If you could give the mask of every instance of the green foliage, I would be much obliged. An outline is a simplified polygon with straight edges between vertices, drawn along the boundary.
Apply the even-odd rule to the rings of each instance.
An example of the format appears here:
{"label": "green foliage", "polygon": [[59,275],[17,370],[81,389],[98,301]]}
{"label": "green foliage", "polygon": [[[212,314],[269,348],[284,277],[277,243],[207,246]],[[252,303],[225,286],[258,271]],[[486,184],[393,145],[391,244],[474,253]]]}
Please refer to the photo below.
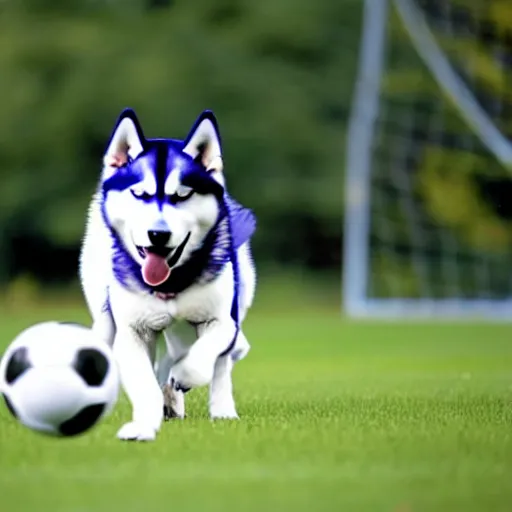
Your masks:
{"label": "green foliage", "polygon": [[[484,195],[482,183],[510,179],[510,169],[504,169],[494,156],[487,150],[464,118],[459,106],[440,86],[420,58],[398,16],[394,13],[391,19],[389,35],[390,41],[388,71],[383,82],[383,91],[389,104],[399,104],[405,109],[423,108],[429,112],[424,122],[430,137],[424,136],[418,150],[418,166],[415,170],[414,182],[415,194],[427,211],[429,222],[445,228],[472,253],[486,252],[491,256],[504,252],[512,242],[510,231],[511,221],[497,216],[493,203]],[[507,87],[511,77],[510,69],[497,56],[496,48],[500,47],[499,40],[506,47],[505,25],[502,19],[512,16],[512,6],[500,0],[451,0],[451,4],[476,20],[485,21],[495,30],[498,41],[494,46],[479,33],[456,31],[452,33],[431,27],[438,43],[455,69],[468,73],[470,77],[466,82],[469,87],[478,92],[477,97],[485,99],[484,108],[488,107],[495,123],[506,134],[512,133],[512,119],[504,110],[500,115],[492,111],[492,98],[501,105],[508,105],[511,97]]]}
{"label": "green foliage", "polygon": [[0,179],[3,199],[0,205],[0,226],[2,230],[42,234],[57,244],[78,244],[82,233],[87,202],[96,185],[102,153],[118,113],[126,106],[135,107],[148,136],[184,137],[198,114],[207,107],[216,111],[223,135],[228,183],[233,195],[256,211],[260,225],[255,245],[261,258],[279,259],[283,244],[301,259],[316,249],[305,244],[305,233],[297,229],[295,218],[299,215],[322,227],[319,238],[339,240],[342,205],[343,146],[346,111],[352,90],[358,44],[360,1],[314,3],[304,0],[261,1],[238,0],[171,2],[168,8],[148,9],[144,2],[51,2],[42,0],[5,1],[0,8],[0,112]]}
{"label": "green foliage", "polygon": [[[482,250],[501,252],[504,247],[508,247],[512,242],[512,236],[510,230],[510,223],[497,218],[495,214],[481,198],[472,178],[476,175],[481,175],[480,169],[487,165],[487,159],[477,155],[452,149],[428,147],[425,151],[419,182],[420,192],[423,196],[432,219],[453,229],[469,246]],[[442,158],[442,165],[438,164]]]}

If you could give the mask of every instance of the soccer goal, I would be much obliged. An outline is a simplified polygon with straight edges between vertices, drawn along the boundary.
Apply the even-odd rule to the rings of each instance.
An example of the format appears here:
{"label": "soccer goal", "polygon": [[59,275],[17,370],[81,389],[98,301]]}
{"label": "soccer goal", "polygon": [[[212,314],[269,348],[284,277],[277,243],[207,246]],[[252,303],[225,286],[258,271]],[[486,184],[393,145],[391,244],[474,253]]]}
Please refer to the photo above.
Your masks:
{"label": "soccer goal", "polygon": [[413,318],[482,318],[512,320],[512,146],[509,137],[512,133],[512,2],[507,0],[365,0],[359,63],[347,138],[346,159],[344,235],[343,298],[344,313],[354,317]]}

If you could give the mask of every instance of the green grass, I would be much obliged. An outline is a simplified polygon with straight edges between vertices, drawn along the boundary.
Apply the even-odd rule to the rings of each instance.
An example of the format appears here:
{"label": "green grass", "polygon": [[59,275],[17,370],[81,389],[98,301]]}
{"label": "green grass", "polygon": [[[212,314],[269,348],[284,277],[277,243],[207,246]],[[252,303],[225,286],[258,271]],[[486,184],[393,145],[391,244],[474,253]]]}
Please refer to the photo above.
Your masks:
{"label": "green grass", "polygon": [[[506,325],[474,324],[352,323],[340,318],[331,296],[311,293],[306,287],[287,294],[277,287],[262,294],[244,328],[254,347],[249,357],[235,368],[234,377],[240,422],[210,422],[207,417],[206,390],[195,390],[188,395],[188,419],[164,424],[157,442],[150,444],[123,443],[115,439],[116,430],[131,416],[126,400],[122,398],[112,416],[82,438],[61,440],[46,438],[21,427],[9,416],[4,407],[0,407],[0,511],[9,512],[33,510],[70,512],[213,511],[399,511],[510,511],[512,504],[512,327]],[[53,318],[88,321],[86,313],[81,306],[48,304],[32,310],[1,310],[0,342],[4,347],[20,329],[36,321]]]}

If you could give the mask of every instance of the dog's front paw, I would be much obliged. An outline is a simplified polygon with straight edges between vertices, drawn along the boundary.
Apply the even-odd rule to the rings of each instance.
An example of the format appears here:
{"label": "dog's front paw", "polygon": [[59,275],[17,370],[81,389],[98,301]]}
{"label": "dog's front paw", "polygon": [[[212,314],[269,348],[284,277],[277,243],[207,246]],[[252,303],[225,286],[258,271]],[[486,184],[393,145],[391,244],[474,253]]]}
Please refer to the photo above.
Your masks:
{"label": "dog's front paw", "polygon": [[156,438],[157,432],[152,426],[133,421],[128,423],[127,423],[118,431],[117,435],[118,439],[129,441],[154,441]]}
{"label": "dog's front paw", "polygon": [[171,381],[173,380],[175,389],[187,390],[191,388],[200,387],[209,384],[213,378],[214,366],[214,362],[208,358],[202,357],[191,350],[188,355],[178,362],[173,366],[170,373]]}
{"label": "dog's front paw", "polygon": [[210,415],[211,419],[230,419],[232,420],[239,419],[234,403],[230,403],[226,402],[226,403],[221,402],[219,403],[210,403]]}

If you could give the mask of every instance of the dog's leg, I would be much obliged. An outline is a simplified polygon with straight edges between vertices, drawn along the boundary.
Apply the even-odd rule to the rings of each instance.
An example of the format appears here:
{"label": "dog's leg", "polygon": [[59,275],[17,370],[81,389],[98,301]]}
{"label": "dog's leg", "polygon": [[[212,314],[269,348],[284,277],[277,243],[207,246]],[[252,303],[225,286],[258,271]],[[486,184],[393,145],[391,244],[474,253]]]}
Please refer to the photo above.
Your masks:
{"label": "dog's leg", "polygon": [[187,354],[175,364],[172,366],[170,374],[170,382],[174,381],[175,389],[200,387],[209,384],[212,380],[214,373],[214,367],[218,357],[229,345],[236,333],[236,327],[231,318],[222,321],[218,320],[214,320],[204,323],[197,327],[199,337],[195,343],[191,346]]}
{"label": "dog's leg", "polygon": [[118,438],[124,440],[150,441],[155,439],[163,418],[163,395],[155,375],[151,360],[152,346],[155,342],[154,335],[146,333],[141,337],[133,328],[126,328],[117,331],[113,349],[119,368],[122,385],[132,405],[133,411],[133,420],[125,425],[116,433]]}
{"label": "dog's leg", "polygon": [[242,330],[239,330],[235,344],[231,353],[231,357],[233,362],[237,362],[241,360],[246,357],[251,348],[249,343]]}
{"label": "dog's leg", "polygon": [[236,411],[235,403],[233,395],[232,376],[231,376],[234,363],[244,358],[250,350],[250,345],[243,332],[239,330],[234,348],[229,355],[218,358],[215,364],[213,379],[210,385],[210,393],[209,408],[211,419],[221,418],[232,419],[237,419],[238,415]]}
{"label": "dog's leg", "polygon": [[163,386],[164,408],[164,420],[168,420],[176,418],[179,419],[183,419],[185,416],[185,397],[183,391],[174,389],[171,384],[166,384]]}
{"label": "dog's leg", "polygon": [[167,352],[161,362],[169,363],[163,387],[164,401],[164,420],[185,418],[185,396],[183,391],[176,389],[170,375],[170,371],[174,362],[183,358],[187,353],[191,344],[195,342],[197,338],[196,328],[187,322],[174,322],[169,328],[164,331],[164,337],[166,344]]}
{"label": "dog's leg", "polygon": [[155,373],[160,386],[162,386],[168,382],[168,378],[173,361],[167,351],[162,355],[161,355],[155,363],[154,366]]}
{"label": "dog's leg", "polygon": [[231,355],[227,355],[218,358],[215,364],[213,379],[210,384],[209,405],[209,411],[211,419],[238,419],[238,415],[236,409],[233,394],[232,377],[231,377],[233,362]]}

